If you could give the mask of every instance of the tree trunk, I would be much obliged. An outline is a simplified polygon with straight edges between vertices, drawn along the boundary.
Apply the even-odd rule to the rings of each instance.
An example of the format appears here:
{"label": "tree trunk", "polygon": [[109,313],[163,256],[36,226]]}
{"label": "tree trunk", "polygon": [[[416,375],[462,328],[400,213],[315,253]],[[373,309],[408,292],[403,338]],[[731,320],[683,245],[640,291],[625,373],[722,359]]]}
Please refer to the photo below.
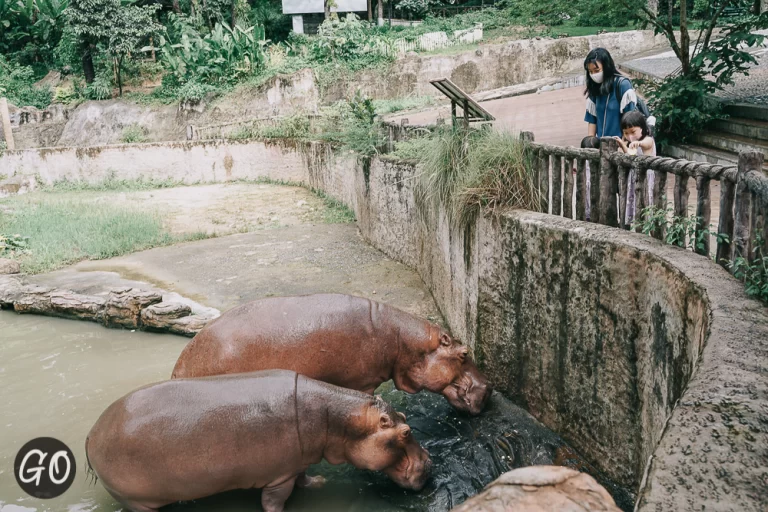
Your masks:
{"label": "tree trunk", "polygon": [[179,14],[182,12],[180,7],[179,0],[173,0],[172,3],[172,8],[174,13]]}
{"label": "tree trunk", "polygon": [[[367,7],[368,21],[371,22],[372,22],[372,1],[374,0],[367,0]],[[761,0],[755,0],[758,2]]]}
{"label": "tree trunk", "polygon": [[95,75],[92,52],[90,45],[86,43],[83,48],[82,61],[82,65],[85,78],[87,84],[91,84],[95,79]]}
{"label": "tree trunk", "polygon": [[691,72],[690,63],[690,38],[688,30],[687,15],[687,1],[680,1],[680,10],[679,14],[680,18],[680,51],[681,71],[683,75],[687,75]]}
{"label": "tree trunk", "polygon": [[377,25],[379,26],[383,26],[384,24],[384,13],[383,0],[378,0],[377,3]]}
{"label": "tree trunk", "polygon": [[330,13],[331,13],[329,0],[324,0],[324,15],[326,20],[330,18]]}
{"label": "tree trunk", "polygon": [[231,27],[234,28],[236,24],[237,20],[237,8],[238,0],[232,0],[231,13]]}
{"label": "tree trunk", "polygon": [[115,60],[117,61],[116,62],[117,80],[119,91],[119,96],[122,97],[123,92],[122,88],[121,71],[123,58],[122,56]]}
{"label": "tree trunk", "polygon": [[647,2],[647,6],[649,11],[656,15],[658,14],[659,0],[648,0]]}

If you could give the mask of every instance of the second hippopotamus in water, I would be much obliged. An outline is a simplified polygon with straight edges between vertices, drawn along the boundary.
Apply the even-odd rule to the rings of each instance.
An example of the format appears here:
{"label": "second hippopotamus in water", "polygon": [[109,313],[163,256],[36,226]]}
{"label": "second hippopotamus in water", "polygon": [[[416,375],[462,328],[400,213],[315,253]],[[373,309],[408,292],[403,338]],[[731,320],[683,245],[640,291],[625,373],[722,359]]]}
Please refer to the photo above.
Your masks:
{"label": "second hippopotamus in water", "polygon": [[424,486],[432,464],[427,453],[414,438],[404,416],[378,397],[316,381],[289,371],[272,370],[259,372],[194,379],[178,379],[145,386],[116,401],[101,415],[86,438],[85,449],[89,469],[94,471],[110,494],[132,512],[156,512],[160,507],[179,501],[192,500],[235,489],[263,488],[261,500],[265,512],[280,512],[295,486],[315,487],[323,483],[322,477],[307,477],[304,472],[308,466],[325,459],[332,464],[350,463],[357,468],[382,471],[402,487],[419,490]]}
{"label": "second hippopotamus in water", "polygon": [[392,378],[397,388],[409,393],[416,393],[424,389],[444,395],[455,408],[475,415],[481,412],[491,395],[491,387],[470,358],[467,348],[453,339],[448,333],[437,325],[387,305],[359,297],[339,294],[316,294],[304,296],[270,298],[254,301],[228,311],[204,327],[183,350],[173,371],[172,378],[193,377],[273,369],[291,370],[314,379],[372,394],[380,384]]}

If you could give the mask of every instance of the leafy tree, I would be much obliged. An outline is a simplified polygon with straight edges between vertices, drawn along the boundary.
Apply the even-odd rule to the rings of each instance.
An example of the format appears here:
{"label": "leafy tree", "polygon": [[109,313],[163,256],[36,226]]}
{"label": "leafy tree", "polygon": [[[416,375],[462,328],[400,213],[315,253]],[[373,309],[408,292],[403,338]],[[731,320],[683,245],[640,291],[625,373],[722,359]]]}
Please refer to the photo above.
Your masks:
{"label": "leafy tree", "polygon": [[[126,55],[137,50],[141,40],[161,28],[154,20],[155,13],[159,6],[155,4],[143,6],[124,4],[119,0],[72,0],[67,11],[69,22],[74,32],[80,37],[83,68],[87,83],[92,83],[95,77],[93,56],[99,44],[106,49],[109,54],[118,60],[118,68],[122,65],[122,61]],[[122,94],[121,72],[118,70],[118,84]]]}
{"label": "leafy tree", "polygon": [[107,42],[107,52],[117,60],[117,78],[120,95],[122,95],[122,68],[125,57],[138,50],[141,42],[152,34],[162,29],[160,25],[154,21],[155,10],[160,6],[149,6],[145,7],[129,6],[114,9],[113,17],[110,21],[109,34]]}
{"label": "leafy tree", "polygon": [[[655,31],[665,35],[680,63],[680,69],[650,89],[651,107],[660,119],[658,129],[661,142],[684,141],[708,121],[720,115],[718,105],[707,97],[733,83],[735,74],[749,74],[749,68],[758,62],[748,49],[764,42],[765,36],[755,33],[759,29],[768,28],[768,12],[753,14],[748,11],[753,7],[753,0],[711,0],[707,6],[694,2],[694,12],[706,17],[693,41],[692,39],[688,1],[670,0],[666,3],[659,3],[657,12],[642,3],[632,3],[628,0],[620,0],[628,8],[633,8],[640,18],[654,27]],[[725,24],[721,23],[723,14],[729,7],[743,13]],[[715,36],[716,28],[720,32]]]}

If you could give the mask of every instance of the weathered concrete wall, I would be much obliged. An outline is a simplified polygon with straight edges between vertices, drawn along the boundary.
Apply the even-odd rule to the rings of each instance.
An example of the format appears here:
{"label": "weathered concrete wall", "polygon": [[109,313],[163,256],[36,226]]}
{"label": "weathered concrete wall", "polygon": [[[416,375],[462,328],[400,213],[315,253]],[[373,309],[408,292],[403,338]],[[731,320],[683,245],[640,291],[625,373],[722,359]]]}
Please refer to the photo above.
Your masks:
{"label": "weathered concrete wall", "polygon": [[515,211],[496,219],[481,218],[462,231],[451,227],[441,211],[421,215],[412,190],[419,173],[413,166],[375,159],[369,167],[327,166],[328,175],[343,173],[343,190],[328,190],[339,199],[357,193],[356,213],[362,234],[381,251],[419,270],[454,333],[472,345],[479,363],[498,388],[570,442],[613,479],[640,491],[640,510],[765,510],[768,505],[768,436],[765,424],[768,404],[768,310],[745,296],[742,285],[710,260],[644,236],[598,225],[529,212]]}
{"label": "weathered concrete wall", "polygon": [[340,82],[328,88],[323,95],[323,102],[335,101],[360,90],[376,98],[393,98],[411,95],[437,95],[429,80],[447,77],[468,92],[484,91],[554,76],[582,69],[583,61],[590,49],[601,47],[608,49],[615,60],[621,60],[631,55],[666,46],[667,42],[663,35],[654,36],[653,31],[628,31],[590,36],[556,39],[531,39],[481,45],[479,49],[450,55],[416,55],[399,60],[384,73],[379,70],[367,71],[358,74],[353,80]]}
{"label": "weathered concrete wall", "polygon": [[6,152],[0,159],[0,174],[10,177],[34,177],[48,184],[63,180],[82,180],[90,182],[100,181],[109,176],[120,179],[152,178],[158,180],[173,180],[189,183],[265,178],[275,180],[305,182],[306,174],[302,152],[296,150],[296,144],[272,143],[253,141],[195,141],[189,142],[131,144],[80,148],[70,147],[15,151]]}
{"label": "weathered concrete wall", "polygon": [[608,227],[519,210],[497,218],[480,218],[461,231],[450,225],[443,211],[426,210],[415,201],[414,188],[419,173],[414,166],[387,160],[358,161],[352,154],[333,154],[326,145],[274,146],[253,142],[178,143],[12,152],[0,158],[0,166],[33,163],[43,179],[103,179],[112,167],[120,178],[147,176],[178,179],[187,182],[266,177],[302,182],[352,206],[363,236],[388,255],[419,270],[455,335],[473,347],[476,357],[497,388],[521,404],[616,481],[639,490],[639,510],[731,510],[760,511],[768,509],[768,310],[745,295],[741,284],[708,259],[644,236]]}

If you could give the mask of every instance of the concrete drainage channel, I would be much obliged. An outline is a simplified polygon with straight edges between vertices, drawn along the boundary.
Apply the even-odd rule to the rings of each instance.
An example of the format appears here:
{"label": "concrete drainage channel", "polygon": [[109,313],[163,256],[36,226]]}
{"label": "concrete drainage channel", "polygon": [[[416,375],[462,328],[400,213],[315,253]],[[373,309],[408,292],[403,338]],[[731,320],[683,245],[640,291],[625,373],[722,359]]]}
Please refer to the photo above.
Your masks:
{"label": "concrete drainage channel", "polygon": [[[353,208],[364,239],[394,259],[418,271],[456,337],[466,341],[498,390],[560,435],[614,482],[638,491],[637,510],[731,509],[737,502],[740,510],[765,510],[768,506],[765,412],[768,407],[768,311],[744,295],[741,285],[708,259],[640,235],[598,225],[520,211],[493,218],[480,218],[460,231],[449,224],[443,211],[420,212],[412,189],[416,168],[400,162],[373,160],[366,173],[355,158],[297,146],[274,147],[251,141],[107,147],[84,150],[61,150],[55,176],[98,180],[116,156],[136,150],[158,178],[194,176],[196,180],[254,179],[274,173],[278,160],[280,176],[320,190]],[[47,170],[42,179],[55,178],[39,151],[6,154],[0,164],[14,166],[18,176]],[[136,170],[126,168],[127,178]]]}

